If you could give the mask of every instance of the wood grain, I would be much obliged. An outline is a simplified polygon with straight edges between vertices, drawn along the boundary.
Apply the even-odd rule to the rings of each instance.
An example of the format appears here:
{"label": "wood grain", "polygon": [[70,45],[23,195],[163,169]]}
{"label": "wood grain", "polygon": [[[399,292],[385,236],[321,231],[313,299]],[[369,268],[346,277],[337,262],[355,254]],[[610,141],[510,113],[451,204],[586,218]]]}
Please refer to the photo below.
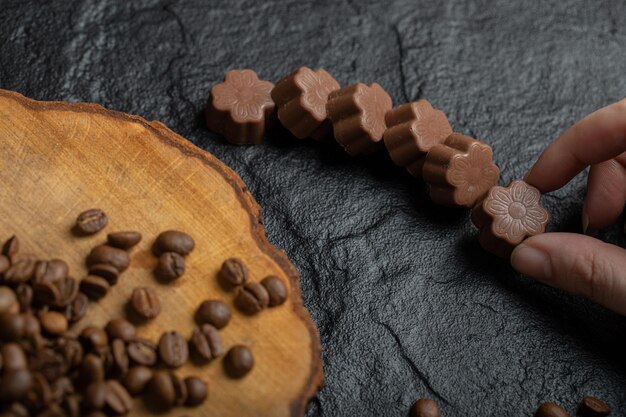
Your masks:
{"label": "wood grain", "polygon": [[[139,327],[139,335],[156,340],[163,331],[176,329],[188,338],[194,326],[193,314],[200,301],[211,298],[223,299],[233,307],[234,314],[230,324],[220,332],[226,348],[238,343],[251,346],[257,365],[242,381],[226,378],[220,359],[200,368],[189,364],[178,370],[181,375],[198,375],[209,382],[209,400],[199,408],[175,408],[172,415],[236,417],[255,416],[299,416],[304,414],[306,404],[322,383],[319,334],[302,302],[297,273],[285,254],[268,244],[262,227],[260,209],[238,176],[209,153],[202,151],[158,122],[148,122],[139,117],[106,110],[98,105],[33,101],[13,92],[0,90],[0,174],[3,198],[0,207],[0,229],[3,239],[14,233],[20,237],[22,250],[47,258],[60,257],[68,262],[73,276],[80,278],[86,274],[84,258],[92,247],[105,241],[107,231],[136,230],[143,233],[144,239],[131,253],[131,268],[122,275],[119,282],[101,302],[94,304],[79,325],[94,324],[103,325],[112,317],[125,316],[125,306],[133,287],[153,286],[161,297],[162,313],[158,318]],[[241,257],[251,269],[251,280],[260,280],[271,273],[280,276],[290,286],[290,299],[282,306],[264,311],[255,317],[244,316],[234,310],[232,293],[225,292],[217,283],[216,274],[222,262],[231,255]],[[157,234],[166,229],[178,229],[192,234],[197,248],[188,256],[186,274],[174,284],[162,285],[151,274],[156,262],[149,248]],[[69,232],[78,213],[92,207],[102,208],[109,216],[109,225],[105,230],[91,237],[76,237]],[[144,403],[138,402],[132,415],[149,415]]]}

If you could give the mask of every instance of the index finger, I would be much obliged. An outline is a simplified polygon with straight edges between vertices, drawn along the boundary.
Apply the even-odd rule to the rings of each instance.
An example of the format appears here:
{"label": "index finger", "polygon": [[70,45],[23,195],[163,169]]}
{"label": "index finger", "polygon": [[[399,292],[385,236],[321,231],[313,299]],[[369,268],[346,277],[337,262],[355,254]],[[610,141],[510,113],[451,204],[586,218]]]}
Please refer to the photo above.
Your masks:
{"label": "index finger", "polygon": [[538,188],[542,193],[552,191],[562,187],[587,166],[606,161],[619,155],[626,151],[626,98],[601,109],[585,117],[575,124],[565,132],[554,142],[545,149],[526,177],[526,182]]}

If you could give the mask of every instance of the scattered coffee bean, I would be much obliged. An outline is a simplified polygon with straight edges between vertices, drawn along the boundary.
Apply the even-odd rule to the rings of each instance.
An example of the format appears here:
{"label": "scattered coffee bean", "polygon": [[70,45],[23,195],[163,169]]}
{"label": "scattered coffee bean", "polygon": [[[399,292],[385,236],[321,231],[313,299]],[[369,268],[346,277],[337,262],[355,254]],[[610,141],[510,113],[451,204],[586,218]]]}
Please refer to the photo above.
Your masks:
{"label": "scattered coffee bean", "polygon": [[108,218],[106,214],[100,209],[90,209],[83,212],[78,215],[75,226],[76,230],[81,234],[86,235],[96,234],[95,233],[101,230],[106,226],[108,222]]}
{"label": "scattered coffee bean", "polygon": [[137,396],[143,393],[147,385],[152,377],[153,373],[152,369],[145,366],[135,366],[130,368],[128,372],[124,377],[122,382],[125,387],[131,396]]}
{"label": "scattered coffee bean", "polygon": [[441,413],[439,408],[436,402],[430,399],[421,398],[416,401],[412,406],[410,410],[410,417],[440,417]]}
{"label": "scattered coffee bean", "polygon": [[80,291],[86,295],[90,299],[94,300],[98,300],[104,297],[108,292],[110,286],[106,279],[98,276],[93,275],[89,275],[80,281]]}
{"label": "scattered coffee bean", "polygon": [[48,311],[43,313],[39,317],[41,327],[44,331],[50,335],[60,335],[67,331],[68,327],[68,322],[66,316],[56,311]]}
{"label": "scattered coffee bean", "polygon": [[182,405],[186,402],[188,397],[187,388],[185,383],[183,379],[179,377],[176,373],[172,372],[170,374],[174,388],[175,392],[175,405]]}
{"label": "scattered coffee bean", "polygon": [[155,290],[149,287],[140,287],[133,290],[131,297],[131,305],[134,311],[141,317],[145,319],[150,319],[156,317],[160,312],[160,304],[159,299]]}
{"label": "scattered coffee bean", "polygon": [[20,340],[24,335],[25,329],[25,316],[22,314],[13,315],[9,314],[0,316],[0,340],[7,342],[16,342]]}
{"label": "scattered coffee bean", "polygon": [[221,285],[226,289],[231,289],[244,284],[248,281],[249,272],[247,267],[241,259],[237,258],[231,258],[224,261],[218,273],[218,279]]}
{"label": "scattered coffee bean", "polygon": [[89,300],[87,296],[83,293],[79,292],[74,299],[68,306],[66,310],[66,316],[70,322],[74,323],[78,321],[83,318],[87,311],[89,304]]}
{"label": "scattered coffee bean", "polygon": [[14,285],[27,282],[32,278],[35,270],[35,265],[37,261],[32,258],[23,258],[12,264],[9,268],[4,274],[4,280],[6,283]]}
{"label": "scattered coffee bean", "polygon": [[[62,401],[62,406],[65,411],[67,417],[81,417],[81,413],[79,397],[78,395],[67,395]],[[63,415],[61,414],[56,416]]]}
{"label": "scattered coffee bean", "polygon": [[18,300],[20,312],[24,313],[30,311],[33,299],[33,290],[31,286],[27,284],[21,284],[16,287],[15,293]]}
{"label": "scattered coffee bean", "polygon": [[247,314],[255,314],[266,308],[269,303],[269,295],[264,286],[256,282],[249,282],[243,286],[238,288],[235,297],[235,305],[243,312]]}
{"label": "scattered coffee bean", "polygon": [[69,270],[67,263],[62,260],[54,259],[49,261],[41,260],[36,262],[33,278],[34,282],[40,282],[45,281],[53,284],[66,277],[67,277]]}
{"label": "scattered coffee bean", "polygon": [[275,276],[268,276],[261,281],[261,283],[268,293],[269,297],[269,307],[274,307],[282,304],[286,301],[287,297],[287,289],[283,281],[279,277]]}
{"label": "scattered coffee bean", "polygon": [[128,253],[124,250],[107,245],[101,245],[94,247],[88,256],[86,262],[88,267],[91,267],[97,264],[108,264],[114,266],[119,272],[123,272],[128,268],[130,261]]}
{"label": "scattered coffee bean", "polygon": [[0,255],[0,274],[4,274],[9,268],[11,264],[10,260],[7,256],[3,255]]}
{"label": "scattered coffee bean", "polygon": [[29,366],[31,371],[40,373],[50,382],[51,382],[65,375],[69,370],[68,365],[62,355],[50,348],[43,348],[36,351],[31,351],[29,357]]}
{"label": "scattered coffee bean", "polygon": [[107,243],[111,246],[126,250],[130,249],[141,241],[142,237],[141,233],[134,231],[122,231],[120,232],[111,233],[107,235]]}
{"label": "scattered coffee bean", "polygon": [[27,360],[26,355],[23,348],[17,343],[4,343],[0,348],[0,353],[2,357],[3,365],[3,372],[28,369],[28,364]]}
{"label": "scattered coffee bean", "polygon": [[23,337],[32,339],[33,337],[40,336],[41,332],[41,328],[39,320],[31,313],[25,313],[20,315],[23,319]]}
{"label": "scattered coffee bean", "polygon": [[611,412],[610,406],[603,401],[597,398],[590,396],[585,396],[582,400],[579,409],[579,413],[584,417],[601,417],[608,416]]}
{"label": "scattered coffee bean", "polygon": [[170,331],[162,334],[158,344],[158,348],[159,356],[165,365],[172,368],[176,368],[182,366],[188,359],[188,346],[186,341],[182,335],[175,331]]}
{"label": "scattered coffee bean", "polygon": [[247,346],[237,345],[231,348],[226,355],[223,361],[224,369],[229,376],[233,378],[241,378],[251,371],[254,365],[254,359],[251,351]]}
{"label": "scattered coffee bean", "polygon": [[62,399],[71,394],[75,394],[74,385],[69,377],[62,377],[50,384],[51,393],[52,401],[59,403],[63,400]]}
{"label": "scattered coffee bean", "polygon": [[218,329],[224,328],[229,322],[231,318],[231,312],[229,306],[224,302],[220,300],[206,300],[200,304],[196,313],[196,320],[198,324],[202,324],[207,323],[212,325]]}
{"label": "scattered coffee bean", "polygon": [[7,314],[15,314],[19,313],[20,309],[20,305],[18,301],[17,297],[15,293],[11,288],[4,286],[0,286],[0,315]]}
{"label": "scattered coffee bean", "polygon": [[552,402],[547,402],[540,405],[535,414],[535,417],[570,417],[569,413],[563,408],[557,404]]}
{"label": "scattered coffee bean", "polygon": [[95,264],[89,268],[88,273],[90,275],[98,276],[103,278],[111,285],[115,285],[118,281],[119,273],[118,269],[114,266],[109,264]]}
{"label": "scattered coffee bean", "polygon": [[164,370],[155,370],[147,387],[147,391],[149,402],[157,408],[164,410],[171,408],[175,404],[176,398],[176,393],[170,371]]}
{"label": "scattered coffee bean", "polygon": [[41,409],[50,404],[52,400],[52,395],[50,385],[43,375],[38,373],[33,373],[33,383],[31,388],[26,395],[23,401],[31,409]]}
{"label": "scattered coffee bean", "polygon": [[195,245],[193,238],[186,233],[174,230],[168,230],[159,234],[153,246],[153,252],[157,257],[166,252],[173,252],[183,256],[187,255],[194,249]]}
{"label": "scattered coffee bean", "polygon": [[100,410],[104,408],[107,400],[107,395],[108,387],[106,382],[98,380],[89,384],[85,390],[83,397],[83,404],[87,410]]}
{"label": "scattered coffee bean", "polygon": [[71,277],[65,277],[53,284],[58,290],[58,298],[49,304],[53,307],[61,308],[66,307],[74,300],[77,295],[79,291],[79,285],[78,281]]}
{"label": "scattered coffee bean", "polygon": [[113,367],[117,375],[124,375],[128,372],[129,366],[129,357],[128,357],[126,345],[122,339],[114,339],[111,344],[111,351],[113,359]]}
{"label": "scattered coffee bean", "polygon": [[57,339],[55,343],[55,350],[61,354],[70,369],[76,368],[81,365],[84,357],[84,350],[78,339],[66,332],[63,336]]}
{"label": "scattered coffee bean", "polygon": [[99,327],[93,326],[87,326],[81,331],[80,336],[80,340],[84,347],[86,351],[91,352],[103,353],[108,347],[108,337],[105,331]]}
{"label": "scattered coffee bean", "polygon": [[157,278],[166,282],[174,280],[182,276],[185,271],[185,260],[181,255],[175,252],[166,252],[160,255],[157,266],[155,270],[155,274]]}
{"label": "scattered coffee bean", "polygon": [[19,240],[16,235],[12,235],[7,241],[5,241],[2,247],[2,255],[8,257],[11,262],[19,250]]}
{"label": "scattered coffee bean", "polygon": [[41,282],[37,282],[32,284],[33,296],[33,300],[36,304],[41,305],[54,305],[60,302],[61,298],[60,290],[58,286],[49,282],[43,281]]}
{"label": "scattered coffee bean", "polygon": [[104,381],[105,375],[104,365],[103,361],[100,357],[92,353],[88,353],[90,354],[85,355],[80,367],[78,379],[79,382],[84,385],[89,384],[92,382],[100,381]]}
{"label": "scattered coffee bean", "polygon": [[194,330],[190,341],[190,345],[194,353],[201,359],[205,361],[210,361],[222,354],[223,350],[220,335],[216,328],[209,324],[204,324]]}
{"label": "scattered coffee bean", "polygon": [[26,369],[18,369],[20,370],[5,371],[2,376],[2,380],[0,383],[0,402],[4,403],[8,403],[21,400],[33,386],[33,377],[30,371]]}
{"label": "scattered coffee bean", "polygon": [[107,408],[117,415],[127,414],[132,408],[133,402],[131,397],[125,388],[116,380],[109,380],[106,382],[107,386],[106,398],[105,402]]}
{"label": "scattered coffee bean", "polygon": [[205,401],[208,396],[208,388],[207,383],[199,378],[193,376],[185,378],[184,382],[186,386],[187,392],[187,400],[185,403],[186,406],[196,406],[201,404]]}
{"label": "scattered coffee bean", "polygon": [[120,339],[126,342],[132,341],[136,335],[136,330],[135,326],[126,320],[121,318],[114,318],[109,321],[105,327],[105,330],[110,340],[116,339]]}
{"label": "scattered coffee bean", "polygon": [[157,345],[153,342],[146,339],[136,338],[127,345],[127,352],[132,362],[138,365],[153,366],[157,361]]}

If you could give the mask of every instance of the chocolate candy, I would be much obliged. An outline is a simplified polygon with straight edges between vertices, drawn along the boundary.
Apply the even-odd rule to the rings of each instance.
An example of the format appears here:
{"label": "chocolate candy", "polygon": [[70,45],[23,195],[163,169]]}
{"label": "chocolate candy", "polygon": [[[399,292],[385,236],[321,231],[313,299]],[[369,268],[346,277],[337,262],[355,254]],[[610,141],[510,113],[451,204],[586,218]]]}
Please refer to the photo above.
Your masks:
{"label": "chocolate candy", "polygon": [[520,180],[515,180],[506,187],[497,186],[492,188],[483,201],[474,207],[471,218],[473,223],[480,231],[479,240],[482,247],[486,250],[504,258],[509,257],[513,249],[526,238],[544,232],[549,220],[549,216],[546,210],[540,205],[540,192],[535,188]]}
{"label": "chocolate candy", "polygon": [[260,80],[255,72],[249,69],[233,70],[227,72],[223,82],[212,87],[210,93],[206,108],[206,121],[209,129],[224,136],[228,142],[235,144],[261,144],[264,133],[275,112],[275,105],[270,95],[273,86],[271,82]]}
{"label": "chocolate candy", "polygon": [[601,417],[608,416],[611,412],[611,407],[603,401],[599,399],[592,396],[585,396],[582,400],[579,407],[579,414],[584,417]]}
{"label": "chocolate candy", "polygon": [[380,148],[383,135],[386,128],[385,113],[392,109],[392,99],[378,83],[367,84],[357,83],[330,93],[326,107],[329,118],[332,122],[335,137],[348,154],[355,156],[361,154],[370,154]]}
{"label": "chocolate candy", "polygon": [[384,143],[394,163],[407,169],[410,174],[416,177],[422,177],[422,168],[426,155],[432,147],[443,142],[453,132],[445,114],[441,111],[435,110],[427,100],[421,99],[414,102],[401,105],[388,112],[385,116],[385,120],[388,127],[384,134]]}
{"label": "chocolate candy", "polygon": [[276,104],[278,117],[282,124],[298,139],[303,139],[310,137],[316,140],[321,140],[327,137],[332,131],[332,125],[327,118],[326,105],[329,93],[340,88],[339,84],[332,76],[322,69],[315,71],[306,67],[301,67],[279,81],[271,92],[271,96]]}
{"label": "chocolate candy", "polygon": [[440,409],[435,401],[431,399],[421,398],[416,401],[412,406],[410,410],[410,417],[440,417],[441,415]]}
{"label": "chocolate candy", "polygon": [[490,189],[496,185],[499,175],[499,169],[492,161],[493,153],[489,146],[474,139],[454,132],[441,144],[433,146],[428,153],[423,168],[423,178],[430,186],[430,194],[433,202],[444,205],[471,208],[475,205],[477,201],[481,200]]}
{"label": "chocolate candy", "polygon": [[547,402],[540,405],[535,414],[535,417],[570,417],[570,415],[564,408],[557,404],[552,402]]}

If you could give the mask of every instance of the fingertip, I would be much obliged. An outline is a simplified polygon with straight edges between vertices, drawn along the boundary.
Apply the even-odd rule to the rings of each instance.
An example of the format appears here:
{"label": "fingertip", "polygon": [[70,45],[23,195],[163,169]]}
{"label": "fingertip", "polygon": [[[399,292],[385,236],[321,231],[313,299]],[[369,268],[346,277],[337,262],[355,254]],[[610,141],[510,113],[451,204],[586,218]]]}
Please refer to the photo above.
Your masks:
{"label": "fingertip", "polygon": [[552,271],[550,257],[548,253],[543,250],[533,246],[530,244],[522,243],[515,248],[511,255],[511,264],[518,272],[544,282],[550,281],[552,277]]}

